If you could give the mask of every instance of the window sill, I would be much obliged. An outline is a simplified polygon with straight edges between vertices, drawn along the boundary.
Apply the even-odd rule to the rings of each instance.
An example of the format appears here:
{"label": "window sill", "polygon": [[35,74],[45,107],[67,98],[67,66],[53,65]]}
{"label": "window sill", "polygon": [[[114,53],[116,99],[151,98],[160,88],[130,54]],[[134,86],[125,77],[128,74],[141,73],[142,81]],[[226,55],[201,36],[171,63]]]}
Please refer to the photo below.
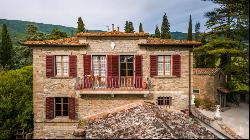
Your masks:
{"label": "window sill", "polygon": [[74,77],[51,77],[51,79],[72,79]]}
{"label": "window sill", "polygon": [[163,78],[179,78],[176,76],[155,76],[152,78],[160,78],[158,79]]}

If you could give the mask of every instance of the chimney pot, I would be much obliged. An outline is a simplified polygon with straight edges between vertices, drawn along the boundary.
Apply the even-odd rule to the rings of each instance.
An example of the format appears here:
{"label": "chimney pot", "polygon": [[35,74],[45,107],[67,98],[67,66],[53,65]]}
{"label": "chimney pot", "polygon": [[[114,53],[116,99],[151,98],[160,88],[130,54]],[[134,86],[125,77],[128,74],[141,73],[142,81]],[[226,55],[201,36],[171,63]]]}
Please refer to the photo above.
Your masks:
{"label": "chimney pot", "polygon": [[114,30],[114,24],[112,24],[112,33]]}

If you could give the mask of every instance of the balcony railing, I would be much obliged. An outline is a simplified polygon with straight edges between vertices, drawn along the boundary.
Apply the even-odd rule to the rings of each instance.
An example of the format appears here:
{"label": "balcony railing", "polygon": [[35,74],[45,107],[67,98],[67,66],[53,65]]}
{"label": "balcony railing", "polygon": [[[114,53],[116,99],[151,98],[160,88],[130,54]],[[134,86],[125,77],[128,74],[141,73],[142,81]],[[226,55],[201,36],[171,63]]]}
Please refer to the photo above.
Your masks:
{"label": "balcony railing", "polygon": [[78,79],[78,80],[76,84],[76,89],[79,90],[118,90],[148,90],[148,88],[144,86],[143,85],[142,77],[140,76],[133,77],[135,76],[127,77],[120,77],[116,76],[108,77],[102,77],[94,76],[96,77],[87,76],[82,77],[84,78]]}

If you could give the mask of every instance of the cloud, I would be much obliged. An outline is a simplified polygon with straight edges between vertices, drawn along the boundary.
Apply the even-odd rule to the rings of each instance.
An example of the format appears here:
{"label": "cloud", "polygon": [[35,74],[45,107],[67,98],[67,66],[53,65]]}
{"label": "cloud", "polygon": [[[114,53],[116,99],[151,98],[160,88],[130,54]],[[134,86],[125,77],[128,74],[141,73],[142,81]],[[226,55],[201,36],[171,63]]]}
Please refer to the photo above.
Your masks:
{"label": "cloud", "polygon": [[[87,29],[99,29],[106,30],[107,25],[115,24],[115,26],[119,26],[121,30],[123,30],[125,21],[128,20],[133,21],[136,32],[138,29],[139,22],[142,22],[145,31],[153,33],[155,28],[155,24],[161,25],[162,17],[165,11],[171,26],[171,31],[178,31],[187,32],[188,21],[189,19],[189,15],[192,14],[193,20],[193,26],[196,21],[200,21],[203,26],[206,20],[203,14],[217,6],[210,2],[206,2],[199,0],[34,0],[0,0],[0,3],[3,5],[0,10],[0,18],[23,20],[46,23],[53,24],[58,24],[66,26],[75,27],[77,26],[77,17],[81,16],[83,19]],[[205,28],[203,27],[200,29],[205,30]]]}

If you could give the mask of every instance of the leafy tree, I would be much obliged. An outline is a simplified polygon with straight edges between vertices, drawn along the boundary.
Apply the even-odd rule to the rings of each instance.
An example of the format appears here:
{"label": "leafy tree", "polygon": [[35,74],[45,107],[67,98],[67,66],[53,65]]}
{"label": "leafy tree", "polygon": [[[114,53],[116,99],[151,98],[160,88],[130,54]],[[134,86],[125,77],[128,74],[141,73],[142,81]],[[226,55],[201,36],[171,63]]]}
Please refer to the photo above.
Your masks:
{"label": "leafy tree", "polygon": [[12,44],[11,39],[8,33],[7,26],[6,24],[3,24],[2,29],[2,38],[1,36],[2,42],[1,40],[0,55],[1,65],[4,67],[12,67],[13,62],[12,60],[13,52],[13,48]]}
{"label": "leafy tree", "polygon": [[134,32],[133,22],[130,21],[129,24],[129,32],[132,33]]}
{"label": "leafy tree", "polygon": [[197,22],[195,25],[195,40],[198,41],[199,40],[200,30],[200,22]]}
{"label": "leafy tree", "polygon": [[142,23],[140,23],[139,28],[139,32],[145,32],[143,30]]}
{"label": "leafy tree", "polygon": [[189,24],[188,31],[187,41],[188,40],[192,41],[192,19],[190,14]]}
{"label": "leafy tree", "polygon": [[129,21],[126,21],[125,26],[124,28],[125,32],[129,32]]}
{"label": "leafy tree", "polygon": [[208,29],[212,29],[212,33],[228,38],[240,40],[244,39],[248,39],[249,35],[249,0],[236,0],[238,1],[232,0],[203,0],[206,1],[211,1],[215,3],[220,5],[220,7],[206,13],[205,15],[208,19],[209,20],[205,23]]}
{"label": "leafy tree", "polygon": [[0,74],[0,109],[0,139],[14,139],[15,137],[16,130],[21,128],[25,130],[25,132],[32,132],[33,126],[32,103],[32,68],[31,66],[27,66],[17,70],[1,71]]}
{"label": "leafy tree", "polygon": [[81,17],[78,17],[78,23],[77,21],[78,24],[77,33],[81,32],[85,32],[85,23],[84,25],[83,21]]}
{"label": "leafy tree", "polygon": [[129,33],[133,33],[134,31],[133,23],[130,21],[126,21],[125,26],[124,28],[125,32]]}
{"label": "leafy tree", "polygon": [[38,31],[38,27],[34,25],[30,24],[28,24],[26,28],[27,38],[24,40],[34,40],[32,41],[39,40],[46,40],[47,39],[47,35],[43,33]]}
{"label": "leafy tree", "polygon": [[156,26],[155,33],[155,37],[158,38],[162,37],[161,36],[160,30],[159,29],[157,24]]}
{"label": "leafy tree", "polygon": [[13,59],[13,69],[19,69],[25,66],[32,65],[32,49],[30,47],[18,45],[16,45],[13,47],[14,51],[14,55],[12,59]]}
{"label": "leafy tree", "polygon": [[164,13],[162,24],[161,29],[161,38],[164,39],[170,39],[171,38],[170,29],[170,25],[166,15],[166,13]]}
{"label": "leafy tree", "polygon": [[67,37],[67,33],[65,32],[60,31],[58,28],[54,28],[49,36],[49,39],[58,39]]}

